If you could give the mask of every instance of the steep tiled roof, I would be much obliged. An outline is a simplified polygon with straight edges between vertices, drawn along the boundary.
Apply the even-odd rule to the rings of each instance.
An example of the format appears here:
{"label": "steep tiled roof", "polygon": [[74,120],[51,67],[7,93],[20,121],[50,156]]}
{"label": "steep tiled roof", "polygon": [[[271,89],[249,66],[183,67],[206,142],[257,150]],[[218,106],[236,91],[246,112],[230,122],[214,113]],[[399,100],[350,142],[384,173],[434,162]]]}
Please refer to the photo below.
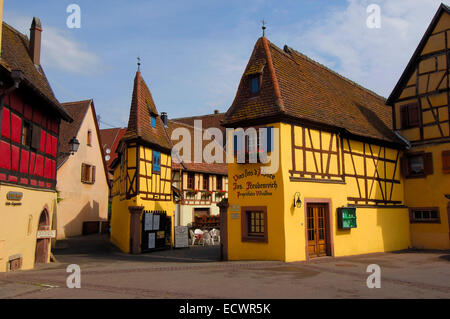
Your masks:
{"label": "steep tiled roof", "polygon": [[7,72],[11,72],[13,70],[22,70],[25,79],[20,83],[20,87],[24,85],[32,89],[34,93],[42,97],[49,105],[52,110],[57,112],[64,120],[68,121],[72,120],[67,113],[61,106],[54,94],[43,70],[41,66],[34,65],[29,53],[29,41],[27,37],[3,21],[2,34],[2,48],[0,62],[0,66],[4,68]]}
{"label": "steep tiled roof", "polygon": [[62,122],[60,126],[60,133],[58,141],[58,151],[59,153],[57,157],[57,167],[59,167],[65,162],[69,155],[61,153],[68,153],[70,150],[69,141],[78,134],[78,132],[86,115],[88,109],[92,102],[92,100],[84,100],[75,102],[63,103],[62,106],[68,113],[72,117],[73,121],[72,123]]}
{"label": "steep tiled roof", "polygon": [[[109,171],[112,162],[117,158],[118,154],[116,153],[116,149],[119,143],[126,131],[126,128],[111,128],[109,129],[104,129],[100,130],[100,134],[101,144],[104,156],[109,155],[110,159],[106,161],[107,166]],[[105,153],[108,148],[110,150],[109,154]]]}
{"label": "steep tiled roof", "polygon": [[[159,116],[150,91],[141,75],[140,71],[137,71],[134,81],[134,85],[128,125],[127,130],[123,137],[123,140],[140,139],[149,143],[166,151],[170,151],[171,147],[171,142],[165,131],[163,122]],[[151,122],[151,115],[156,116],[156,127],[152,127]]]}
{"label": "steep tiled roof", "polygon": [[[395,143],[401,143],[392,131],[392,109],[386,105],[384,98],[362,87],[287,46],[282,50],[263,37],[258,40],[240,83],[234,102],[226,114],[223,124],[229,126],[242,125],[249,121],[273,117],[285,120],[290,119],[331,127],[355,135]],[[262,73],[262,81],[260,93],[255,96],[251,95],[246,73],[255,69],[255,65],[260,66],[263,60],[267,61]]]}
{"label": "steep tiled roof", "polygon": [[[191,145],[191,151],[192,163],[184,163],[186,162],[179,163],[175,162],[173,157],[172,160],[172,167],[174,170],[179,169],[198,172],[226,175],[228,173],[227,164],[225,163],[206,163],[204,159],[203,159],[202,163],[194,163],[194,145],[193,141],[194,135],[194,127],[190,125],[180,122],[173,120],[168,120],[168,126],[167,130],[170,137],[173,131],[178,128],[184,128],[188,129],[191,135],[192,142]],[[203,141],[202,153],[205,146],[212,141]],[[223,160],[226,160],[225,153],[223,153]],[[174,142],[175,145],[178,142]]]}

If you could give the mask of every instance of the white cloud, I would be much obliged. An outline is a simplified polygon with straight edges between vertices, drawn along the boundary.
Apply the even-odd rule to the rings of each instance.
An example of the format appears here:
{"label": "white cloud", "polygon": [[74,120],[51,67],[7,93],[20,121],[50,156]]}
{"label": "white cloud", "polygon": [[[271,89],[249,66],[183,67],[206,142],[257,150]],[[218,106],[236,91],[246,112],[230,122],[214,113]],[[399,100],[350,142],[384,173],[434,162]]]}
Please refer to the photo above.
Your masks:
{"label": "white cloud", "polygon": [[[54,27],[47,26],[43,23],[42,43],[41,54],[41,62],[44,68],[53,68],[62,71],[75,74],[88,75],[92,74],[99,70],[101,66],[101,59],[94,53],[89,51],[84,45],[73,38],[66,30]],[[29,29],[31,24],[32,18],[10,14],[5,16],[5,21],[21,32],[29,36]]]}
{"label": "white cloud", "polygon": [[[347,7],[343,10],[334,8],[327,11],[320,20],[316,21],[305,28],[305,23],[294,26],[289,35],[279,33],[278,37],[288,41],[288,45],[308,55],[354,81],[384,96],[388,96],[398,80],[440,4],[441,0],[381,0],[377,1],[359,0],[348,0]],[[367,17],[366,8],[370,3],[377,3],[381,8],[381,29],[369,29],[366,24]]]}

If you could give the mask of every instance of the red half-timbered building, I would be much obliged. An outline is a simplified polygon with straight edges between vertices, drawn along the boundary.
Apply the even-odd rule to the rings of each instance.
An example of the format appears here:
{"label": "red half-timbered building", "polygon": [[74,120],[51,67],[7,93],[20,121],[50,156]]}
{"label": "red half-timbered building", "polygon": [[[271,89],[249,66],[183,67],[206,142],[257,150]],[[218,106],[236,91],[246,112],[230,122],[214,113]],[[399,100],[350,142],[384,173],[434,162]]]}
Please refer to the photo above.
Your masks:
{"label": "red half-timbered building", "polygon": [[52,227],[52,219],[56,209],[56,161],[60,121],[71,121],[71,118],[61,106],[55,96],[40,64],[40,55],[42,27],[39,19],[34,17],[30,31],[30,39],[5,23],[1,23],[2,33],[0,68],[0,202],[1,207],[0,240],[0,272],[18,269],[31,269],[36,262],[48,262],[50,258],[50,240],[53,236]]}

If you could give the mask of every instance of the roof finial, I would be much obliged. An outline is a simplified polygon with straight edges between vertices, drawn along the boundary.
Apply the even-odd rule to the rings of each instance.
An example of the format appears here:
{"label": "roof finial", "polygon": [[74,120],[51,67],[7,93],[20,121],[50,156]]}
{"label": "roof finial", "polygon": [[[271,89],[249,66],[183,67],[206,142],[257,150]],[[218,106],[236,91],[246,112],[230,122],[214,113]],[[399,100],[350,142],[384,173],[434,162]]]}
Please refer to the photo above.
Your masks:
{"label": "roof finial", "polygon": [[137,62],[138,67],[138,71],[140,71],[141,60],[140,56],[137,57],[138,63]]}
{"label": "roof finial", "polygon": [[266,23],[264,19],[260,22],[262,23],[263,37],[265,37],[265,35]]}

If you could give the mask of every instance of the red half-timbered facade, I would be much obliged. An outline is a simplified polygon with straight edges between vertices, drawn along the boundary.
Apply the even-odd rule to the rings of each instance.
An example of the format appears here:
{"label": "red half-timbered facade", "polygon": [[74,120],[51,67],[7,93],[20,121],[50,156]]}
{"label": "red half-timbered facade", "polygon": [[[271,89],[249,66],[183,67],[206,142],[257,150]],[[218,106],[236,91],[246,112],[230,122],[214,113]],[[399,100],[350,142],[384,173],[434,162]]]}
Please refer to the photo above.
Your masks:
{"label": "red half-timbered facade", "polygon": [[1,101],[0,170],[0,181],[4,181],[16,184],[49,189],[55,189],[56,183],[56,162],[59,128],[59,118],[52,114],[43,110],[37,105],[33,105],[32,101],[28,101],[21,96],[17,92],[13,92],[4,96]]}

